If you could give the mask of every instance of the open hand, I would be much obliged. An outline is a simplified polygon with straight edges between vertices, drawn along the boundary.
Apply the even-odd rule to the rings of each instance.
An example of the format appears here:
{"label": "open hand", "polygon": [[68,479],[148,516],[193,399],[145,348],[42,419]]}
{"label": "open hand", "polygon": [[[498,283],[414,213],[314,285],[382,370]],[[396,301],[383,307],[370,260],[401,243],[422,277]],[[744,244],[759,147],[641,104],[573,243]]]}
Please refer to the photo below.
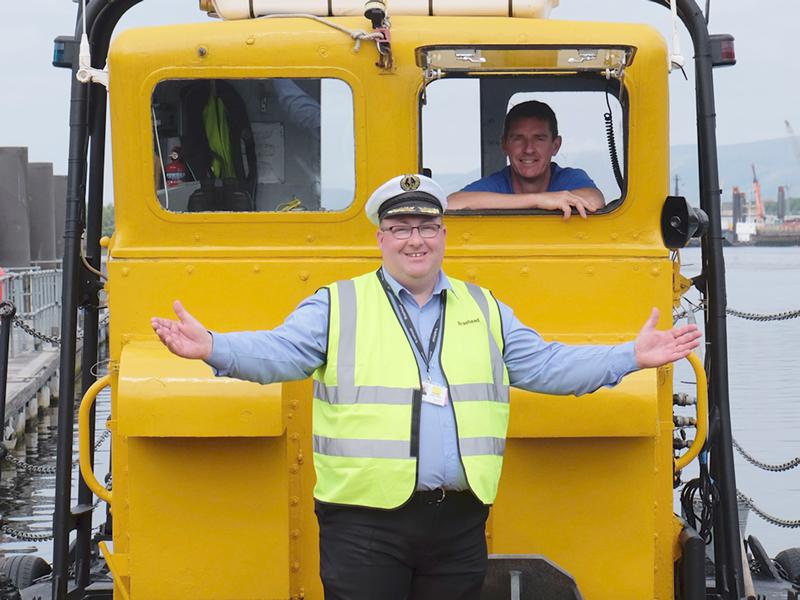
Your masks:
{"label": "open hand", "polygon": [[640,368],[659,367],[686,357],[693,349],[699,346],[701,333],[696,325],[692,324],[673,328],[667,331],[663,331],[655,329],[659,316],[659,309],[653,308],[651,315],[645,323],[635,341],[635,353],[637,364]]}
{"label": "open hand", "polygon": [[572,214],[573,206],[582,218],[587,218],[587,212],[594,212],[603,205],[591,199],[588,199],[568,191],[558,191],[556,192],[547,192],[535,194],[536,199],[534,207],[546,210],[561,210],[563,214],[563,219],[569,219]]}
{"label": "open hand", "polygon": [[178,321],[155,317],[151,318],[151,326],[161,341],[171,352],[184,358],[197,359],[206,359],[210,356],[212,348],[212,337],[205,327],[185,309],[180,301],[176,300],[173,304],[173,309],[178,318]]}

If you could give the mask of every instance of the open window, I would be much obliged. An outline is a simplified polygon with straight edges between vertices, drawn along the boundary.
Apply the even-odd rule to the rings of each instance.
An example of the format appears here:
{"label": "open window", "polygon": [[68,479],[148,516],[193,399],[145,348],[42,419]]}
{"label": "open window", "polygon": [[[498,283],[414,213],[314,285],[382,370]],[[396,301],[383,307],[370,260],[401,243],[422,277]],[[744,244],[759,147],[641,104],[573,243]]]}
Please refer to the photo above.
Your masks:
{"label": "open window", "polygon": [[152,117],[155,190],[159,203],[166,211],[179,212],[342,211],[352,204],[355,188],[355,154],[352,91],[344,81],[330,78],[312,79],[271,78],[267,79],[187,79],[162,81],[156,86],[152,98]]}
{"label": "open window", "polygon": [[[607,212],[624,200],[625,192],[628,107],[623,85],[624,71],[633,59],[633,48],[539,48],[523,47],[501,48],[453,48],[431,47],[418,49],[417,62],[424,71],[426,83],[421,99],[421,169],[428,169],[448,194],[459,191],[474,181],[512,167],[502,149],[502,141],[505,116],[512,107],[528,100],[536,100],[550,105],[556,116],[561,146],[552,160],[559,166],[583,170],[605,197]],[[519,211],[527,214],[539,211]]]}

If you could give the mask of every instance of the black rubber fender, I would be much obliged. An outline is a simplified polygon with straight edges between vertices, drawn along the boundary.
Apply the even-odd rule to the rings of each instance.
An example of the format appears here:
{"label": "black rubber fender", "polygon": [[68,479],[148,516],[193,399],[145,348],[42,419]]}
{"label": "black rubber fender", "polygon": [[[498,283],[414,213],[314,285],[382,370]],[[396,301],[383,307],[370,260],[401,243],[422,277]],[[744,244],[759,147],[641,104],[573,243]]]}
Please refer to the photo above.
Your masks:
{"label": "black rubber fender", "polygon": [[12,582],[10,578],[1,572],[0,573],[0,600],[21,600],[19,591],[16,585]]}
{"label": "black rubber fender", "polygon": [[21,590],[29,586],[37,579],[49,574],[52,570],[50,565],[41,557],[29,554],[21,554],[8,557],[4,559],[0,563],[0,571],[4,574]]}
{"label": "black rubber fender", "polygon": [[779,564],[787,575],[788,579],[794,583],[800,583],[800,548],[794,547],[782,551],[775,556],[774,561]]}

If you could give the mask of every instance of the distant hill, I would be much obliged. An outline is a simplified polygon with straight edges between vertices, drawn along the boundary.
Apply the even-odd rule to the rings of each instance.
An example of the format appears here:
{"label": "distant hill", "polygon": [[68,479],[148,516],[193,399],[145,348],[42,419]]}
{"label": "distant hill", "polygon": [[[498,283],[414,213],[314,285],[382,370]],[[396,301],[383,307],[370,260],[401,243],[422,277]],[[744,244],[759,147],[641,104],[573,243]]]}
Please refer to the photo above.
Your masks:
{"label": "distant hill", "polygon": [[[752,165],[755,165],[756,172],[761,185],[762,195],[765,200],[777,200],[778,187],[782,185],[790,187],[787,191],[790,197],[800,197],[800,158],[795,155],[789,139],[783,138],[723,146],[718,147],[718,159],[721,185],[724,200],[729,201],[732,187],[737,186],[749,195],[753,187]],[[674,185],[674,175],[679,174],[681,193],[696,199],[698,186],[698,177],[696,167],[696,146],[674,146],[671,151],[671,189]]]}

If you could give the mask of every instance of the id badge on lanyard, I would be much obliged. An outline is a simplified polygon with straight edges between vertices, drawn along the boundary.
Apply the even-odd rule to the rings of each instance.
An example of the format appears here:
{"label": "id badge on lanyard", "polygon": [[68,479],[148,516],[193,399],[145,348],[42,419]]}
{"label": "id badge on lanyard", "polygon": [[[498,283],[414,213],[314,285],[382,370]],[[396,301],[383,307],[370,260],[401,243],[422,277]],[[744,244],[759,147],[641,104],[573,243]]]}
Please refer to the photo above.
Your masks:
{"label": "id badge on lanyard", "polygon": [[422,401],[439,406],[446,406],[448,401],[448,391],[447,387],[439,384],[435,384],[429,380],[422,383]]}
{"label": "id badge on lanyard", "polygon": [[[430,367],[443,319],[444,311],[443,299],[440,313],[432,329],[427,353],[423,347],[421,340],[411,319],[401,301],[393,292],[383,276],[382,272],[378,270],[377,274],[392,305],[404,324],[426,367],[427,380],[422,382],[422,401],[439,406],[446,406],[448,401],[448,390],[446,385],[432,383],[430,376]],[[393,297],[396,302],[391,302]]]}

